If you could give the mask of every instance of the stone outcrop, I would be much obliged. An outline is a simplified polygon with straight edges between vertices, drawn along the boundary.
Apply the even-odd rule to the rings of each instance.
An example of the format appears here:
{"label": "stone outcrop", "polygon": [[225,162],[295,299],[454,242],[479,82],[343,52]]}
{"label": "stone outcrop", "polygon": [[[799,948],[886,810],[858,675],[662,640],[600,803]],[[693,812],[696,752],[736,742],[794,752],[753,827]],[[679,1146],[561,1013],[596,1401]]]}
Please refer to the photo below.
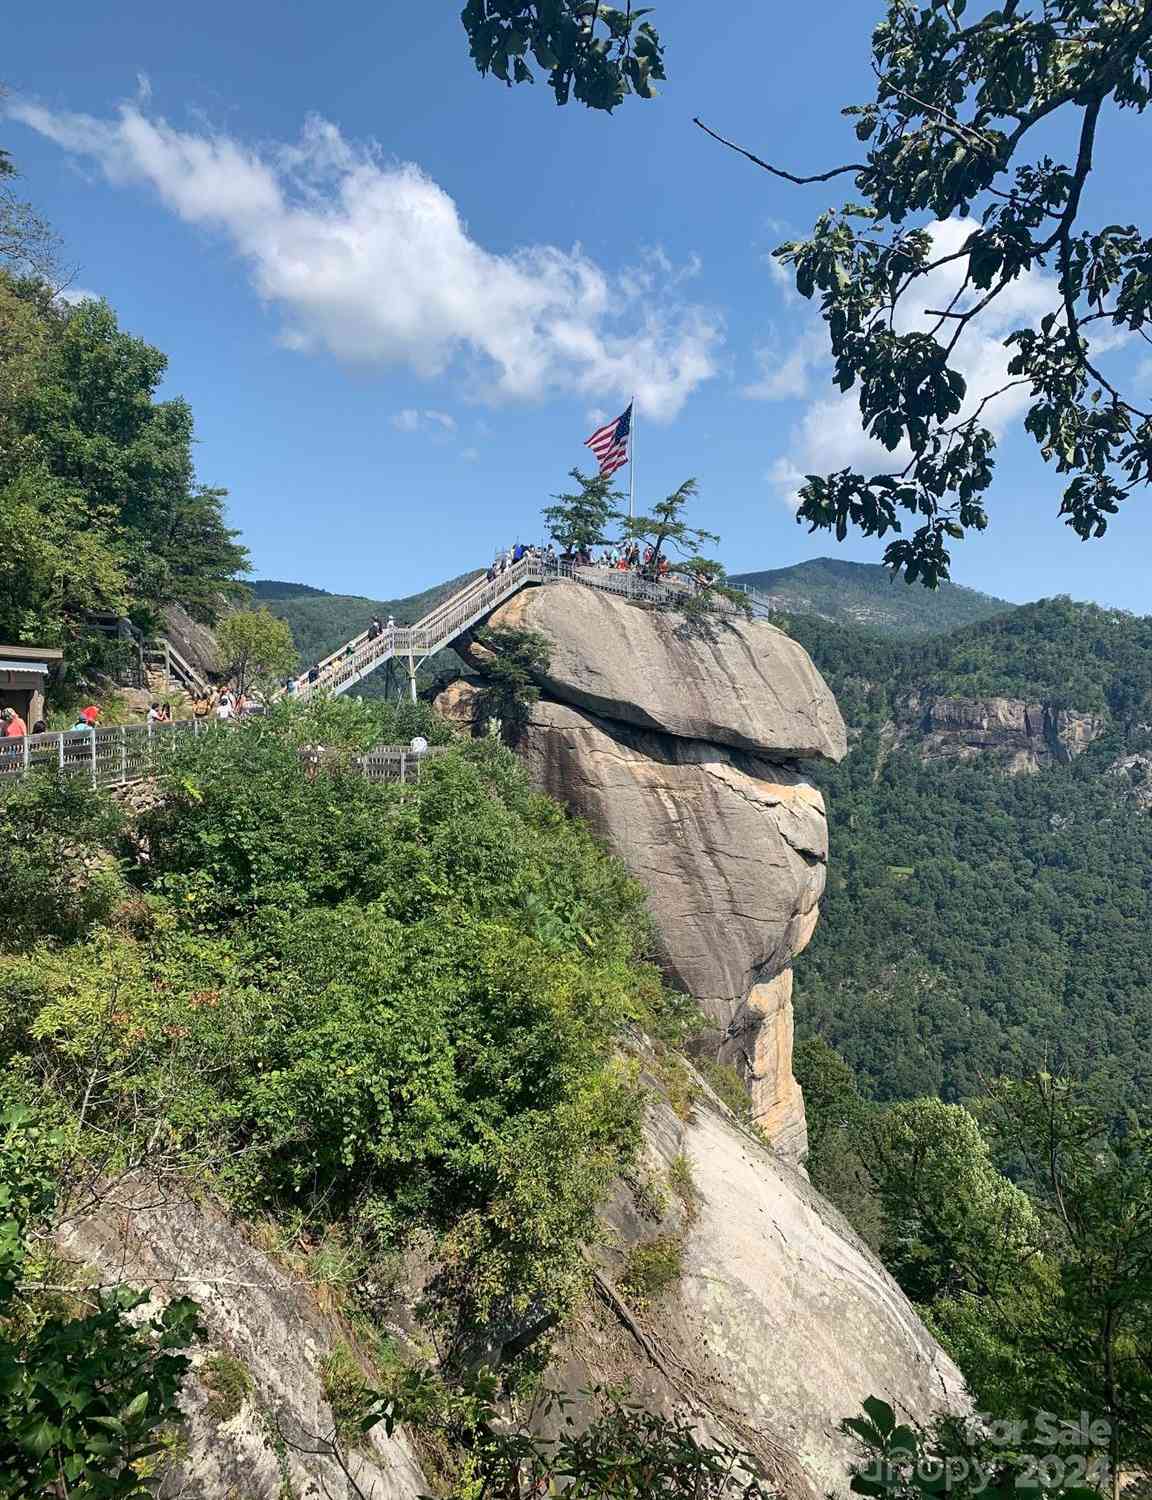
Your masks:
{"label": "stone outcrop", "polygon": [[[344,1457],[359,1490],[352,1489],[338,1459],[325,1449],[335,1424],[325,1392],[324,1360],[337,1345],[355,1350],[355,1336],[322,1306],[315,1289],[281,1265],[216,1203],[180,1196],[175,1181],[118,1184],[109,1204],[72,1223],[60,1241],[62,1252],[99,1274],[100,1281],[149,1288],[158,1304],[180,1295],[196,1300],[209,1341],[192,1352],[193,1368],[181,1394],[186,1449],[166,1475],[163,1494],[210,1500],[280,1500],[285,1495],[363,1495],[368,1500],[414,1500],[429,1490],[411,1445],[401,1432],[389,1440],[380,1427]],[[224,1414],[213,1410],[212,1363],[224,1357],[246,1385]]]}
{"label": "stone outcrop", "polygon": [[1135,752],[1119,758],[1108,767],[1105,774],[1114,780],[1121,793],[1140,811],[1152,811],[1152,752]]}
{"label": "stone outcrop", "polygon": [[[807,1150],[802,1095],[791,1073],[791,962],[812,938],[825,881],[827,828],[822,796],[800,763],[815,758],[838,760],[846,751],[845,731],[835,701],[801,646],[763,621],[719,623],[707,634],[692,633],[676,614],[646,610],[573,583],[519,593],[491,617],[492,628],[535,630],[549,641],[550,661],[518,748],[536,784],[585,818],[647,888],[667,973],[698,1000],[715,1025],[715,1054],[736,1066],[749,1086],[755,1115],[782,1154],[798,1162]],[[475,684],[462,680],[442,693],[437,707],[460,724],[474,716]],[[460,652],[482,674],[491,650],[466,641]]]}
{"label": "stone outcrop", "polygon": [[[887,1399],[904,1420],[927,1424],[937,1412],[964,1412],[967,1400],[961,1376],[874,1255],[804,1178],[729,1115],[706,1090],[686,1123],[660,1097],[651,1108],[646,1134],[647,1193],[641,1199],[623,1183],[605,1211],[614,1236],[596,1254],[598,1296],[567,1335],[557,1367],[562,1383],[574,1397],[591,1385],[630,1382],[646,1408],[689,1411],[706,1433],[752,1451],[788,1500],[845,1494],[853,1446],[836,1429],[871,1394]],[[634,1247],[659,1237],[673,1237],[682,1247],[682,1273],[648,1306],[638,1306],[621,1288]],[[660,1219],[651,1218],[650,1191],[663,1186],[666,1199]]]}
{"label": "stone outcrop", "polygon": [[915,733],[917,753],[925,759],[957,759],[992,758],[1005,770],[1014,773],[1036,771],[1046,764],[1070,762],[1103,733],[1107,722],[1103,715],[1002,697],[973,698],[924,695],[908,695],[896,703],[897,734]]}
{"label": "stone outcrop", "polygon": [[666,610],[646,610],[578,584],[559,584],[520,592],[497,611],[489,622],[493,627],[534,630],[549,640],[552,659],[540,682],[547,695],[617,723],[787,759],[841,759],[846,752],[845,728],[833,697],[802,646],[765,621],[718,623],[710,634],[690,633],[679,615]]}

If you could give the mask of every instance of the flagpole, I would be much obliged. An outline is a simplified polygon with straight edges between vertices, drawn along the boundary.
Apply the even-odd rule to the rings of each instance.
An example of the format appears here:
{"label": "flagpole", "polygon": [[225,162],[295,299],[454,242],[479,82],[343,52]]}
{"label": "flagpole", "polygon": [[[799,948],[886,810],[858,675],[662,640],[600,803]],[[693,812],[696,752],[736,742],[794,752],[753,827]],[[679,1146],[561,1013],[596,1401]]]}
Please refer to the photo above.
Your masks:
{"label": "flagpole", "polygon": [[637,443],[637,416],[636,397],[634,392],[631,405],[631,449],[629,515],[630,520],[635,520],[636,447]]}

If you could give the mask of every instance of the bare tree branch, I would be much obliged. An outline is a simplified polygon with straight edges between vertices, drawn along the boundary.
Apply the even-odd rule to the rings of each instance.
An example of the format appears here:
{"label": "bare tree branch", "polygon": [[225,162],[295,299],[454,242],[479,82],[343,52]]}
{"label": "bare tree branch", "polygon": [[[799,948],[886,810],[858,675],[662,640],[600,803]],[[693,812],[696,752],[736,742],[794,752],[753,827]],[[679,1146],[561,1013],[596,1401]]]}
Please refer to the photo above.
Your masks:
{"label": "bare tree branch", "polygon": [[806,185],[830,180],[835,177],[849,173],[856,173],[868,170],[866,164],[851,163],[840,166],[823,173],[809,176],[797,176],[770,164],[746,149],[720,135],[696,116],[692,122],[716,141],[743,156],[758,166],[772,174],[796,185]]}

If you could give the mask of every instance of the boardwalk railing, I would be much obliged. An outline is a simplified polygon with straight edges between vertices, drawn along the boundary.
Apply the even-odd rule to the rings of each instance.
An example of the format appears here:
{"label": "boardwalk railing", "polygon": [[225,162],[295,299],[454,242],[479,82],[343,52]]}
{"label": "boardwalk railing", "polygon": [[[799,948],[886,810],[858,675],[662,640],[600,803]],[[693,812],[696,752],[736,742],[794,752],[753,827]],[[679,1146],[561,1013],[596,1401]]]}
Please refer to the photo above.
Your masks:
{"label": "boardwalk railing", "polygon": [[98,787],[117,787],[154,775],[166,753],[186,735],[199,733],[203,726],[200,720],[190,719],[168,723],[116,726],[0,739],[0,781],[18,777],[39,766],[51,767],[66,775],[79,777]]}
{"label": "boardwalk railing", "polygon": [[[208,732],[217,726],[217,721],[189,719],[170,723],[118,726],[0,739],[0,785],[23,776],[38,767],[47,767],[84,780],[94,787],[112,789],[150,778],[162,770],[165,758],[186,736]],[[380,746],[363,755],[348,755],[322,747],[302,747],[299,756],[307,769],[341,762],[373,781],[401,783],[419,782],[423,762],[444,752],[442,747],[431,747],[419,753],[406,746]]]}

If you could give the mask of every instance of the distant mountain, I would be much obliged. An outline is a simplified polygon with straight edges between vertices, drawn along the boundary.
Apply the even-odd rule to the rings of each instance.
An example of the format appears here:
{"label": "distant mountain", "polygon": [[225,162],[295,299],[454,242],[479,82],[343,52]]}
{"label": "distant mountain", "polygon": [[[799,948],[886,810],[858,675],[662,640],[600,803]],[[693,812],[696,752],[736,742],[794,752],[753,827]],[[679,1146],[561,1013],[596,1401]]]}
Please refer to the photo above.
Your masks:
{"label": "distant mountain", "polygon": [[834,558],[819,558],[789,567],[733,575],[733,582],[744,584],[770,596],[780,612],[815,616],[835,623],[862,627],[887,636],[914,637],[938,634],[978,622],[1016,608],[1010,602],[947,582],[934,591],[893,579],[887,569],[877,564],[861,564]]}
{"label": "distant mountain", "polygon": [[[747,584],[770,596],[782,614],[806,616],[892,638],[912,639],[954,631],[1015,609],[1009,602],[960,586],[945,583],[935,592],[893,581],[884,567],[820,557],[791,567],[732,575],[734,582]],[[373,615],[394,616],[399,623],[413,623],[445,597],[479,574],[473,571],[411,595],[385,600],[331,593],[303,583],[263,579],[248,585],[257,601],[288,622],[305,665],[321,658],[366,627]],[[382,689],[371,677],[361,690],[370,694]]]}
{"label": "distant mountain", "polygon": [[325,596],[327,591],[303,584],[271,580],[247,581],[247,587],[258,601],[303,596]]}

